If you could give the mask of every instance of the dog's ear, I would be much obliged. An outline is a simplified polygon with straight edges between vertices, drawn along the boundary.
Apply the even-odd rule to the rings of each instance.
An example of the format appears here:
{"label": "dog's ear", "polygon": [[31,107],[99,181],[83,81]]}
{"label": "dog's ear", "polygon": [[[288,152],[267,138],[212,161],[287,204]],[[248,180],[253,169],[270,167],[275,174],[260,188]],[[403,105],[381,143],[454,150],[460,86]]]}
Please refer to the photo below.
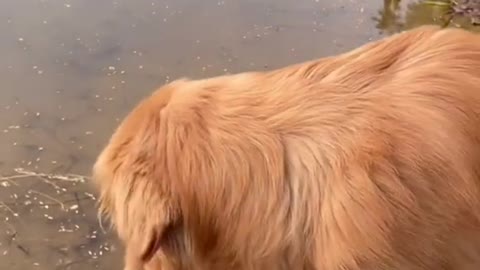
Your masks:
{"label": "dog's ear", "polygon": [[99,186],[101,191],[100,202],[101,210],[110,216],[117,230],[118,235],[126,245],[126,260],[134,262],[143,263],[150,261],[157,251],[165,246],[167,248],[172,239],[178,234],[176,229],[181,222],[181,216],[177,206],[171,180],[168,175],[166,149],[168,142],[168,122],[165,115],[165,109],[172,94],[173,86],[161,89],[140,103],[125,119],[115,132],[106,148],[100,156],[95,166],[95,173],[98,177]]}
{"label": "dog's ear", "polygon": [[128,154],[128,165],[124,167],[131,178],[130,189],[125,205],[129,212],[128,217],[132,235],[140,260],[145,263],[149,262],[160,248],[169,248],[169,242],[174,236],[175,228],[179,226],[181,220],[176,201],[171,180],[168,174],[166,159],[167,159],[166,146],[168,142],[168,122],[164,113],[163,108],[167,105],[172,89],[165,89],[150,98],[150,108],[140,121],[144,122],[137,130]]}

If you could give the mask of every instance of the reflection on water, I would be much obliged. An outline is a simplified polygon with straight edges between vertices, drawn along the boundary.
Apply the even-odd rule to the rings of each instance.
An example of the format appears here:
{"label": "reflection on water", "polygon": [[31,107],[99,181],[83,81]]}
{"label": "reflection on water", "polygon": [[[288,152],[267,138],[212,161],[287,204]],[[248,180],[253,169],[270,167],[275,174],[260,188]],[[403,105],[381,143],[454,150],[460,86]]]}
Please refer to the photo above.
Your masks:
{"label": "reflection on water", "polygon": [[389,34],[418,24],[431,23],[437,8],[423,6],[407,1],[384,1],[384,7],[379,1],[357,0],[323,1],[315,0],[248,0],[244,1],[142,0],[81,1],[75,0],[1,0],[0,5],[0,79],[2,86],[0,93],[0,173],[4,176],[0,180],[0,269],[24,270],[29,269],[121,269],[121,250],[113,232],[105,233],[100,226],[96,214],[95,195],[88,183],[88,177],[94,159],[119,121],[141,97],[165,82],[184,76],[196,78],[243,71],[270,69],[305,60],[342,52],[381,36],[378,28]]}
{"label": "reflection on water", "polygon": [[[377,22],[376,27],[388,34],[390,34],[427,24],[434,24],[444,26],[461,27],[475,31],[479,31],[480,28],[471,23],[476,23],[480,17],[480,10],[469,17],[463,10],[478,9],[480,6],[480,1],[476,0],[460,0],[453,2],[450,0],[436,0],[432,1],[410,0],[384,0],[383,8],[379,11],[377,15],[372,18]],[[460,3],[457,7],[452,3]],[[468,3],[463,5],[461,3]]]}

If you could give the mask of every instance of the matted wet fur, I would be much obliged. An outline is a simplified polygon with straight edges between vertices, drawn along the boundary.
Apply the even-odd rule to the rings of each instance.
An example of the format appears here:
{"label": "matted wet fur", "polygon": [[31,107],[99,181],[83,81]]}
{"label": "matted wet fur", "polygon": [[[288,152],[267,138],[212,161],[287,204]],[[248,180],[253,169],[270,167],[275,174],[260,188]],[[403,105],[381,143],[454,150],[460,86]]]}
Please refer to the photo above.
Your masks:
{"label": "matted wet fur", "polygon": [[200,80],[178,80],[163,87],[144,100],[125,118],[99,157],[94,169],[95,182],[100,193],[100,211],[110,217],[126,247],[125,269],[132,270],[257,270],[467,270],[480,269],[480,36],[456,29],[441,30],[432,26],[425,26],[367,44],[347,53],[267,72],[252,72]]}

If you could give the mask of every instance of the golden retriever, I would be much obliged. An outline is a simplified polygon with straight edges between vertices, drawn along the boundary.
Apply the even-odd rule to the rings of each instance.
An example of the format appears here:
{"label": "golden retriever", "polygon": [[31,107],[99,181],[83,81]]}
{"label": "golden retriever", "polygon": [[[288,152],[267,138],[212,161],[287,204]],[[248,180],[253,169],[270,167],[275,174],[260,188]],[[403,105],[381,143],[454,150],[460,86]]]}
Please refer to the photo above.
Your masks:
{"label": "golden retriever", "polygon": [[480,270],[480,36],[458,29],[443,29],[433,26],[424,26],[372,42],[346,53],[267,72],[251,72],[199,80],[181,79],[164,86],[145,99],[128,115],[115,132],[94,166],[94,183],[100,194],[99,210],[110,218],[126,248],[125,269],[132,270],[397,270]]}

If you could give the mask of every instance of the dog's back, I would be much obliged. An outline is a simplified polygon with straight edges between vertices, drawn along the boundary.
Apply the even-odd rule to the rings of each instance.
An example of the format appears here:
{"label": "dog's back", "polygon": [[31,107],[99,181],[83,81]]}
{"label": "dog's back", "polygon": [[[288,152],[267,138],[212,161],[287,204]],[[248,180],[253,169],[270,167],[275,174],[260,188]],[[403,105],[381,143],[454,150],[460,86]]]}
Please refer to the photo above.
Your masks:
{"label": "dog's back", "polygon": [[[394,269],[403,270],[450,269],[471,270],[480,268],[480,37],[461,30],[440,30],[435,27],[424,27],[368,44],[345,54],[264,73],[254,72],[196,81],[179,81],[167,86],[168,94],[155,93],[128,116],[97,162],[104,212],[115,213],[114,219],[127,246],[155,246],[163,255],[169,249],[150,237],[164,239],[171,226],[179,226],[181,233],[166,237],[177,244],[169,256],[188,259],[189,267],[195,269],[311,269],[319,270],[362,269]],[[113,190],[127,190],[120,200]],[[127,217],[132,210],[140,225]],[[156,256],[149,269],[158,269]]]}

